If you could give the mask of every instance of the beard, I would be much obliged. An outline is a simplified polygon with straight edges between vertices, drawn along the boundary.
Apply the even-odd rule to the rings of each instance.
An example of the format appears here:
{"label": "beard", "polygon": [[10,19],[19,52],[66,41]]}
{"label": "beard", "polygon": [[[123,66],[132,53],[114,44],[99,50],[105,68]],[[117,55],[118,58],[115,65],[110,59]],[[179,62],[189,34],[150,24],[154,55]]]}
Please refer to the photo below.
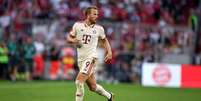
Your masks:
{"label": "beard", "polygon": [[90,19],[90,23],[93,24],[97,23],[96,22],[96,20],[92,19]]}

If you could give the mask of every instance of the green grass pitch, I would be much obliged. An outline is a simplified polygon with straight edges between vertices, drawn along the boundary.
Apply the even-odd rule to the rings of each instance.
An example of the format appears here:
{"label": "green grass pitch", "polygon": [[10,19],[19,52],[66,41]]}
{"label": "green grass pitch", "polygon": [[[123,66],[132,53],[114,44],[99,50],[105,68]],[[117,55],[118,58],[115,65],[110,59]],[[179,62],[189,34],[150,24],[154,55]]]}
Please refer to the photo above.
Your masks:
{"label": "green grass pitch", "polygon": [[[6,81],[0,81],[0,101],[75,101],[74,98],[75,86],[73,82],[61,81],[42,81],[22,82],[16,82],[14,83]],[[201,89],[188,89],[168,88],[162,88],[146,87],[142,87],[138,85],[130,84],[118,84],[114,85],[108,84],[102,84],[105,88],[115,93],[115,101],[201,101]],[[85,96],[84,101],[107,101],[105,98],[89,91],[85,85]]]}

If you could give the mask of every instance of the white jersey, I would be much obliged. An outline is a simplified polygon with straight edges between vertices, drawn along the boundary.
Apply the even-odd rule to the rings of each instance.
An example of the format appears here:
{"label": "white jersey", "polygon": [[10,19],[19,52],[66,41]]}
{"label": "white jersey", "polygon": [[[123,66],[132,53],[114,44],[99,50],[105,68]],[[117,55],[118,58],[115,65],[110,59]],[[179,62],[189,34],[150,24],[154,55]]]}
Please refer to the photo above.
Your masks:
{"label": "white jersey", "polygon": [[97,47],[98,41],[99,38],[103,39],[105,38],[105,34],[104,29],[102,26],[98,25],[95,24],[90,26],[86,25],[86,23],[82,22],[77,22],[73,25],[73,29],[72,29],[75,33],[76,34],[72,36],[77,36],[75,37],[79,40],[81,40],[82,46],[81,48],[77,48],[78,56],[78,61],[80,61],[84,60],[88,58],[97,58],[97,49],[96,51]]}

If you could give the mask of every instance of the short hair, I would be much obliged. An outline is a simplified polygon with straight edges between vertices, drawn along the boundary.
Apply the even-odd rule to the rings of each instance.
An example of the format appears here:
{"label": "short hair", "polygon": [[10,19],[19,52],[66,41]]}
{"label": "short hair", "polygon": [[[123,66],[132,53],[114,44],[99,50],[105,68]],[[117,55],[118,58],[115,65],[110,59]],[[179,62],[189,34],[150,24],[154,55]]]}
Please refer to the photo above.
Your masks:
{"label": "short hair", "polygon": [[87,7],[84,12],[85,16],[86,16],[91,13],[91,9],[96,9],[97,10],[99,9],[95,6],[89,6],[91,7]]}

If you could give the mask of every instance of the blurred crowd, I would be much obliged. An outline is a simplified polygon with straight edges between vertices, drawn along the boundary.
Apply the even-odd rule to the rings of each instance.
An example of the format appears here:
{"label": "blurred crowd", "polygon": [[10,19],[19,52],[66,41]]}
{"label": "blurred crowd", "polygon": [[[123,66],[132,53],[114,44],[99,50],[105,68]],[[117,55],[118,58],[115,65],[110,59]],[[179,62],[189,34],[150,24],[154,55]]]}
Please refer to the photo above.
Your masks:
{"label": "blurred crowd", "polygon": [[[201,1],[197,0],[123,0],[0,0],[0,70],[0,79],[9,79],[14,81],[17,79],[24,79],[28,81],[35,79],[49,79],[53,80],[62,79],[73,80],[77,72],[76,55],[75,49],[65,42],[65,36],[71,28],[74,22],[84,18],[83,11],[85,8],[91,5],[97,5],[99,8],[100,17],[98,23],[104,26],[108,38],[111,44],[113,53],[113,59],[107,63],[103,63],[98,66],[103,67],[97,72],[98,76],[97,75],[98,80],[106,81],[110,83],[125,82],[140,82],[141,66],[143,62],[161,62],[161,60],[165,54],[192,54],[193,50],[195,34],[188,26],[190,17],[194,14],[200,14]],[[105,52],[98,52],[103,56]]]}

